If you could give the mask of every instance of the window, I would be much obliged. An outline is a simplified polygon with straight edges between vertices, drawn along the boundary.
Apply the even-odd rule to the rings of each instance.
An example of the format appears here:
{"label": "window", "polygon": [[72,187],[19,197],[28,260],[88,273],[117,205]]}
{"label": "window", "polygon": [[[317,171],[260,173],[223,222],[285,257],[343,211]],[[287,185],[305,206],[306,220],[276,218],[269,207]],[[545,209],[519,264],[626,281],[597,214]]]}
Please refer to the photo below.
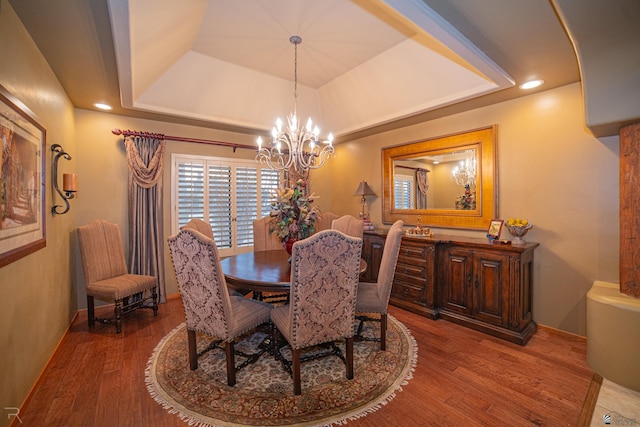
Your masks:
{"label": "window", "polygon": [[259,165],[252,161],[235,161],[217,158],[173,154],[172,159],[172,192],[174,203],[172,203],[172,225],[174,234],[192,218],[202,218],[211,225],[216,243],[221,255],[226,256],[251,250],[253,245],[253,220],[269,214],[272,200],[272,190],[280,186],[280,176],[278,172]]}
{"label": "window", "polygon": [[414,185],[414,180],[412,176],[402,175],[396,175],[394,179],[394,209],[414,209],[414,198],[415,190]]}

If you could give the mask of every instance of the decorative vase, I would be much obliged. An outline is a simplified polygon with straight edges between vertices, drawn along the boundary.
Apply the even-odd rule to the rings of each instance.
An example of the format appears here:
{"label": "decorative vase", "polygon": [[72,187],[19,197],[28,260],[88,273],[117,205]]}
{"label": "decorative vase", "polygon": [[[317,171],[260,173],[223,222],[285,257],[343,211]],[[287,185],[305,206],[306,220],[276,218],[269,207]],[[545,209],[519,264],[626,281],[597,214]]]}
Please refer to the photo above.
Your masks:
{"label": "decorative vase", "polygon": [[512,240],[512,245],[525,245],[525,241],[522,237],[534,226],[530,223],[525,226],[518,226],[506,224],[506,226],[510,234],[515,237]]}
{"label": "decorative vase", "polygon": [[297,241],[294,239],[289,239],[285,241],[284,244],[285,249],[290,256],[292,255],[292,248],[293,244]]}

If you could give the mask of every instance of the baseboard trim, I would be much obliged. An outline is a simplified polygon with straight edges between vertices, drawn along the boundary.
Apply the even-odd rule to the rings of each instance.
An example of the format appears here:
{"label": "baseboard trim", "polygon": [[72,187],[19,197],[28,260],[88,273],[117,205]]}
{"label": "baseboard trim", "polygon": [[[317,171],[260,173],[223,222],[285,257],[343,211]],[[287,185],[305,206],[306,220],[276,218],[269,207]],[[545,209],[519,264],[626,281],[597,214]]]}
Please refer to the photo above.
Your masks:
{"label": "baseboard trim", "polygon": [[[44,366],[41,370],[36,380],[32,385],[27,395],[23,401],[19,408],[21,410],[28,404],[33,396],[34,391],[41,380],[43,375],[52,362],[53,357],[57,352],[63,341],[68,335],[73,324],[78,316],[79,311],[76,311],[72,317],[65,331],[53,350]],[[19,412],[17,416],[13,417],[10,423],[9,422],[9,427],[17,427],[22,425],[22,422],[19,418]]]}

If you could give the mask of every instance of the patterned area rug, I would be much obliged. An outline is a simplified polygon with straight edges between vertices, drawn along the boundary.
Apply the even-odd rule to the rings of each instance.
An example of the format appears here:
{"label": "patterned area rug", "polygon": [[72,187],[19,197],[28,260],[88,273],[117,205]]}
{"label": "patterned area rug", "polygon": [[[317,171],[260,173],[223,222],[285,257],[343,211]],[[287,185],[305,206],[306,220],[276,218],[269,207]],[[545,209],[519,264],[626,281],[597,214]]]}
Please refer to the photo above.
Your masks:
{"label": "patterned area rug", "polygon": [[[179,326],[161,340],[153,352],[146,370],[146,383],[151,396],[171,413],[174,413],[190,425],[215,426],[324,426],[342,424],[351,419],[357,419],[375,411],[392,399],[412,377],[417,359],[417,346],[407,327],[389,315],[386,352],[379,351],[379,342],[367,341],[354,341],[354,380],[346,380],[344,363],[335,355],[305,362],[301,364],[302,395],[294,396],[291,376],[275,358],[268,353],[263,354],[257,362],[242,369],[236,374],[237,382],[234,387],[227,386],[224,351],[220,349],[209,351],[200,357],[198,370],[191,371],[188,366],[187,334],[185,324]],[[250,354],[268,337],[264,332],[256,332],[242,338],[235,348]],[[379,322],[365,322],[363,336],[378,336]],[[206,348],[211,339],[204,335],[197,335],[198,352]],[[284,347],[281,353],[288,358],[288,347]],[[236,356],[236,365],[242,363],[242,357]],[[340,345],[344,353],[344,343]]]}

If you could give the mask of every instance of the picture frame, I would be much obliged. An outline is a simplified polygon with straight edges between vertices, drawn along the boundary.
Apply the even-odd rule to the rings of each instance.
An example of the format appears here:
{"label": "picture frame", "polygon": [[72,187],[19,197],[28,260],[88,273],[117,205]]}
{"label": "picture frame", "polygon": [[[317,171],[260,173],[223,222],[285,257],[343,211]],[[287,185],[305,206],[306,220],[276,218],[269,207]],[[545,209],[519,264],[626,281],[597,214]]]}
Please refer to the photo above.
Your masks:
{"label": "picture frame", "polygon": [[46,246],[45,185],[45,150],[46,130],[38,121],[32,111],[0,85],[0,268],[28,255]]}
{"label": "picture frame", "polygon": [[489,227],[487,231],[487,237],[491,240],[498,240],[500,236],[501,230],[503,226],[504,221],[502,220],[496,219],[492,219],[490,223]]}

